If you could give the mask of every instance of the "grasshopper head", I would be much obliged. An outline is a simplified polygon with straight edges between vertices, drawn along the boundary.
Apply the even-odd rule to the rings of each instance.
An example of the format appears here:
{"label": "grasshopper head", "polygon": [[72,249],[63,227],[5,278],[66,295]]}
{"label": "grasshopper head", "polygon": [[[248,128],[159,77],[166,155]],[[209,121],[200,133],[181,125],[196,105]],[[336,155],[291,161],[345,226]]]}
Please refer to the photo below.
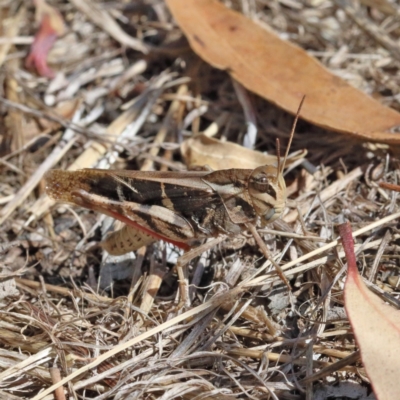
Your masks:
{"label": "grasshopper head", "polygon": [[277,167],[273,166],[264,166],[256,168],[251,174],[248,181],[248,192],[253,203],[253,207],[260,218],[263,226],[279,218],[283,211],[286,203],[286,185],[283,177],[283,173],[293,138],[296,126],[305,97],[303,96],[294,120],[284,158],[281,164],[279,140],[277,138]]}
{"label": "grasshopper head", "polygon": [[250,176],[248,183],[248,191],[253,203],[253,206],[257,214],[261,219],[262,225],[272,222],[280,216],[284,209],[286,201],[286,185],[282,174],[276,166],[263,166],[255,169]]}

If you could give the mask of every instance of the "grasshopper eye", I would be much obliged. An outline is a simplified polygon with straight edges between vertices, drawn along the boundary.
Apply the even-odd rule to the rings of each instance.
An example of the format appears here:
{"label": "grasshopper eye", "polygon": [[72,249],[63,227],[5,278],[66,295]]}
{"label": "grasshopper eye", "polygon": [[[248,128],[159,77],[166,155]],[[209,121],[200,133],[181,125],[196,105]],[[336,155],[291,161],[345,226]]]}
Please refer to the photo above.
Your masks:
{"label": "grasshopper eye", "polygon": [[270,183],[268,178],[264,175],[259,176],[255,177],[254,178],[251,183],[252,188],[256,191],[260,192],[261,193],[265,193],[274,198],[276,198],[276,192],[275,190]]}
{"label": "grasshopper eye", "polygon": [[286,187],[282,175],[280,174],[275,166],[263,166],[255,169],[250,176],[248,183],[248,192],[253,206],[256,213],[261,219],[261,224],[267,224],[277,219],[281,214],[285,205],[286,193]]}

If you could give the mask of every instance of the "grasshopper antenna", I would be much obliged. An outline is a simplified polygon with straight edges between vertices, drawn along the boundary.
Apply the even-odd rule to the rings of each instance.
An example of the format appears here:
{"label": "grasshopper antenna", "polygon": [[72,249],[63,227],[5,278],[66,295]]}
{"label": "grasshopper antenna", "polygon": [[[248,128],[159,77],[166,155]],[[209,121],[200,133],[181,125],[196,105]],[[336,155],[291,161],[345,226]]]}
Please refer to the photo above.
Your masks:
{"label": "grasshopper antenna", "polygon": [[287,159],[290,149],[294,134],[296,127],[300,114],[305,98],[305,94],[302,98],[297,111],[292,127],[289,140],[288,146],[287,146],[281,170],[279,166],[280,162],[280,155],[278,158],[278,174],[283,172],[284,169],[286,164]]}
{"label": "grasshopper antenna", "polygon": [[276,142],[277,160],[277,179],[278,179],[281,169],[281,164],[280,147],[280,143],[279,138],[276,138]]}

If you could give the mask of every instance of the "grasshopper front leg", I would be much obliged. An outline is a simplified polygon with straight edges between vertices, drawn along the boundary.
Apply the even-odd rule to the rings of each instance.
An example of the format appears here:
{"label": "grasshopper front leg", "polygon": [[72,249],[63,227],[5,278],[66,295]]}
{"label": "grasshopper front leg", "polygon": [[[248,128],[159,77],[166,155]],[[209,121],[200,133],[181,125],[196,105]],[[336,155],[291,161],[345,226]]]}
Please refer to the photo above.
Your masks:
{"label": "grasshopper front leg", "polygon": [[184,273],[184,268],[188,266],[191,261],[197,257],[199,257],[202,253],[211,249],[226,239],[225,234],[220,236],[191,249],[192,250],[187,251],[181,256],[179,257],[175,266],[178,275],[178,279],[181,292],[181,305],[188,305],[189,301],[190,301],[187,280]]}

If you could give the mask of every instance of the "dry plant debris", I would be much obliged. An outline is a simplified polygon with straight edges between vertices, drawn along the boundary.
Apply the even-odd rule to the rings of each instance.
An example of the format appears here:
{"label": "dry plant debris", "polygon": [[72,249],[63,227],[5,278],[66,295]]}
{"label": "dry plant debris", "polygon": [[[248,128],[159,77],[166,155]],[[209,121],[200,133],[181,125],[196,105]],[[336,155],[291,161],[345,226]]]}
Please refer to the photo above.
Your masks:
{"label": "dry plant debris", "polygon": [[[353,230],[359,273],[370,289],[393,309],[399,309],[399,219],[398,193],[391,190],[399,181],[398,147],[375,140],[373,144],[328,131],[301,120],[292,146],[301,155],[293,159],[286,176],[290,201],[283,217],[261,231],[267,247],[288,277],[292,290],[290,294],[252,239],[246,235],[211,243],[209,251],[199,254],[184,273],[189,282],[189,306],[181,308],[175,264],[180,251],[161,242],[123,256],[110,257],[97,245],[115,225],[109,217],[54,202],[44,194],[43,175],[52,168],[75,170],[86,167],[153,170],[185,170],[189,153],[218,166],[225,151],[236,164],[242,143],[273,156],[277,137],[285,147],[293,117],[234,82],[227,72],[211,67],[194,54],[164,1],[111,2],[54,0],[46,2],[64,21],[65,33],[57,38],[46,59],[55,77],[51,79],[25,67],[30,48],[40,27],[35,21],[35,5],[27,0],[1,2],[0,72],[2,77],[0,151],[0,398],[192,399],[303,399],[348,398],[373,399],[370,380],[344,306],[345,254],[338,238],[338,226],[347,218]],[[366,0],[355,2],[340,0],[242,0],[222,2],[228,7],[295,44],[320,61],[332,73],[376,100],[362,122],[364,129],[385,105],[398,115],[400,11],[396,1]],[[334,114],[331,103],[317,105],[341,124],[361,104],[348,104],[349,115]],[[293,82],[302,83],[301,65],[292,65]],[[243,150],[243,165],[263,155],[252,156],[249,149]],[[377,328],[376,345],[386,352]],[[248,79],[263,82],[256,74]],[[271,64],[279,61],[269,54]],[[279,98],[269,99],[279,105]]]}

